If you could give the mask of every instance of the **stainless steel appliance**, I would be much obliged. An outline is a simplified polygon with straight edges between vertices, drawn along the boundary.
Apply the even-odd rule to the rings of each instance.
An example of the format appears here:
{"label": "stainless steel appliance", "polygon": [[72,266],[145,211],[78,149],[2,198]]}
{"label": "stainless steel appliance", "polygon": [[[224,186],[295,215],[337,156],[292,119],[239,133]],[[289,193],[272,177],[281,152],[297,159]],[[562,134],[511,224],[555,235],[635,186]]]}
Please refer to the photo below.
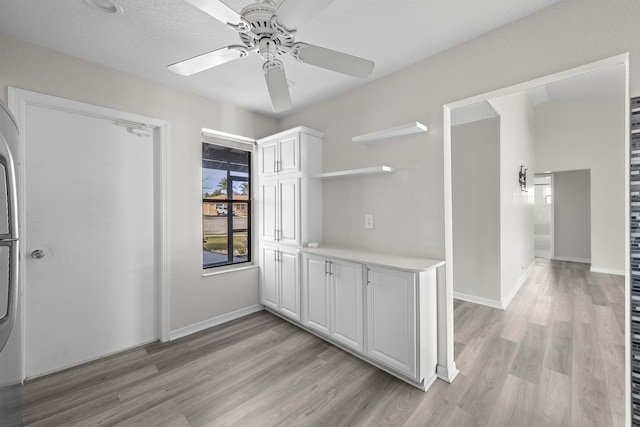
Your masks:
{"label": "stainless steel appliance", "polygon": [[18,207],[15,170],[12,150],[17,150],[19,140],[17,124],[5,105],[0,102],[0,426],[11,427],[22,425],[21,403],[22,363],[22,346],[20,333],[15,328],[19,310],[18,268],[19,256],[18,221]]}

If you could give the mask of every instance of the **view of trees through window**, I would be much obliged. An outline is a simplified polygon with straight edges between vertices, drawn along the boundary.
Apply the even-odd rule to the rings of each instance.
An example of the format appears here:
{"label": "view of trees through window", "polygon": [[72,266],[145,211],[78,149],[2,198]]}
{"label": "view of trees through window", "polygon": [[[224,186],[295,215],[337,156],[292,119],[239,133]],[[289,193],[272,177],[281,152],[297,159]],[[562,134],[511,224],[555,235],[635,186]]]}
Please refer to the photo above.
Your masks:
{"label": "view of trees through window", "polygon": [[202,212],[203,234],[203,267],[207,268],[251,261],[250,228],[250,205],[251,201],[250,184],[250,152],[203,142],[202,153]]}

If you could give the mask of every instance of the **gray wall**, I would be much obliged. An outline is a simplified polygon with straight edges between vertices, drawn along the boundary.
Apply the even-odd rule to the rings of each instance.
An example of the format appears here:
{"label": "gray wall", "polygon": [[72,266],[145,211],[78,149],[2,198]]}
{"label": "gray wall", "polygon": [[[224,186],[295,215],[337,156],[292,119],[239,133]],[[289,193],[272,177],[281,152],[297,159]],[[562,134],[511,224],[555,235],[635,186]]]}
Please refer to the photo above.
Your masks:
{"label": "gray wall", "polygon": [[591,257],[591,199],[590,170],[585,170],[555,172],[553,181],[554,217],[554,241],[555,259],[580,262],[589,262]]}
{"label": "gray wall", "polygon": [[201,131],[203,127],[255,138],[277,132],[277,121],[227,104],[210,100],[125,73],[32,45],[0,34],[0,98],[6,102],[8,86],[16,87],[165,120],[169,122],[168,156],[169,190],[167,211],[169,216],[168,258],[170,305],[170,329],[174,330],[213,318],[258,303],[258,269],[204,277],[202,267],[201,208]]}
{"label": "gray wall", "polygon": [[500,137],[500,224],[501,294],[499,300],[501,306],[506,306],[522,284],[525,274],[534,260],[533,219],[533,207],[534,195],[533,191],[522,191],[518,178],[521,165],[529,169],[527,176],[530,185],[533,179],[534,161],[533,113],[533,108],[526,93],[520,92],[488,101],[501,116]]}
{"label": "gray wall", "polygon": [[452,158],[452,189],[454,217],[453,222],[453,240],[455,291],[458,297],[473,297],[499,301],[501,296],[500,285],[500,118],[498,117],[452,127],[451,134]]}
{"label": "gray wall", "polygon": [[[324,217],[325,243],[442,259],[445,255],[444,230],[444,157],[443,105],[630,51],[631,70],[640,68],[640,29],[636,19],[640,14],[640,2],[585,0],[561,2],[537,13],[375,81],[355,90],[288,116],[280,121],[281,129],[304,125],[325,131],[324,148],[324,168],[329,171],[386,164],[399,168],[398,173],[369,179],[344,179],[327,182],[324,191]],[[415,120],[423,122],[429,126],[429,133],[362,146],[350,142],[353,136]],[[631,96],[640,95],[640,72],[630,74]],[[376,229],[364,230],[363,213],[376,213]],[[616,170],[624,171],[624,159],[618,159]],[[623,147],[623,142],[604,142]],[[623,115],[619,126],[624,131]]]}
{"label": "gray wall", "polygon": [[624,111],[627,106],[624,99],[601,98],[596,100],[592,99],[587,102],[579,100],[556,100],[545,103],[535,108],[536,172],[578,170],[590,170],[591,191],[591,268],[595,271],[624,274],[625,258],[624,238],[625,234],[625,166],[624,139],[627,131],[624,126]]}

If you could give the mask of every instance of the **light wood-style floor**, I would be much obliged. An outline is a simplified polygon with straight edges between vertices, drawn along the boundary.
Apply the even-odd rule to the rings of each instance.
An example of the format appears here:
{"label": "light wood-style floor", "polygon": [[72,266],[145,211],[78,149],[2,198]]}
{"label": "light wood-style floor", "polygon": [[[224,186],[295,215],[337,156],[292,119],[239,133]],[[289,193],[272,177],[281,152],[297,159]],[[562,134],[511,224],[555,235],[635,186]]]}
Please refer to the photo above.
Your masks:
{"label": "light wood-style floor", "polygon": [[276,426],[483,426],[552,427],[622,426],[624,410],[624,278],[617,276],[590,273],[585,265],[560,262],[538,261],[533,273],[505,311],[457,301],[455,305],[456,362],[461,373],[451,385],[438,380],[425,394],[269,313],[260,312],[167,344],[153,344],[28,382],[24,386],[24,426]]}

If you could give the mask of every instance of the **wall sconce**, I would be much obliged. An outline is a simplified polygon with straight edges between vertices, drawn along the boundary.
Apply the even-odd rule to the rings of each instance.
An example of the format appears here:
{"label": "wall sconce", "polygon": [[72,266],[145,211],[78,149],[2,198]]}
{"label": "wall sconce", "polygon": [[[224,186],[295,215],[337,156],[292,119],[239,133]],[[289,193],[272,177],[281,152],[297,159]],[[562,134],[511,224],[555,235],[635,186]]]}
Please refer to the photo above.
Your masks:
{"label": "wall sconce", "polygon": [[518,173],[520,189],[525,192],[527,191],[526,182],[526,173],[528,169],[521,165],[520,168],[519,175]]}

